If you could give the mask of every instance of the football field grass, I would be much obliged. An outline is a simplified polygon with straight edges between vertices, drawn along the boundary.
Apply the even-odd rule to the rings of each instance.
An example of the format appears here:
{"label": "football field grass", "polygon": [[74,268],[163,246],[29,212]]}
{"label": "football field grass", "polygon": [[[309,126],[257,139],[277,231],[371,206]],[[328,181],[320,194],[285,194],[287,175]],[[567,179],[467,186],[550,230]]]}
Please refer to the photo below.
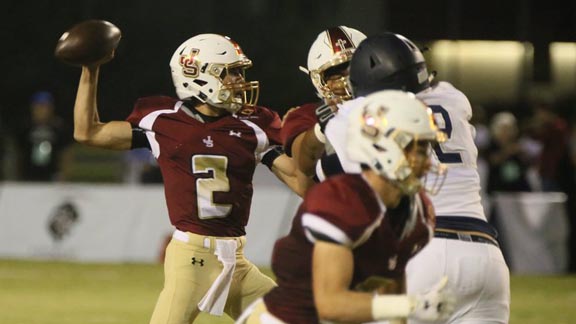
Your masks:
{"label": "football field grass", "polygon": [[[61,262],[44,262],[0,260],[0,324],[144,324],[148,322],[157,297],[162,285],[163,277],[161,265],[130,264],[84,264]],[[566,324],[576,323],[576,276],[513,276],[511,280],[512,291],[511,324],[539,324],[543,323]],[[232,319],[216,317],[202,316],[196,322],[210,324],[232,323]]]}

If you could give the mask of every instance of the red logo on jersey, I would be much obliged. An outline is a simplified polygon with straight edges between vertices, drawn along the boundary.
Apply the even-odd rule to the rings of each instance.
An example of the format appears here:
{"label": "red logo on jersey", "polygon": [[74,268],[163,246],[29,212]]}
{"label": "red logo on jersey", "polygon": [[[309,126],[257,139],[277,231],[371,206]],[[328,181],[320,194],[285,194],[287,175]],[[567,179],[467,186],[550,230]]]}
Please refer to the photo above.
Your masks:
{"label": "red logo on jersey", "polygon": [[182,67],[182,71],[185,76],[190,77],[194,77],[192,78],[198,77],[199,73],[199,65],[195,58],[198,54],[200,50],[195,48],[191,49],[191,50],[189,54],[182,54],[180,57],[180,64]]}

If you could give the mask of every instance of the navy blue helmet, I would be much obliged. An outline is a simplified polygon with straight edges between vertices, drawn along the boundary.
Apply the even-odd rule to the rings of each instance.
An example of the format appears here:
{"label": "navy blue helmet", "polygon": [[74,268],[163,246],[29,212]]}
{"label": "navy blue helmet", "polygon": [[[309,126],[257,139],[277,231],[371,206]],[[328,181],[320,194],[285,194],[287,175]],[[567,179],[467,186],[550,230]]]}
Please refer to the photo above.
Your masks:
{"label": "navy blue helmet", "polygon": [[358,45],[350,63],[350,82],[354,96],[365,96],[373,92],[386,89],[395,89],[417,93],[431,86],[425,60],[420,50],[413,42],[401,35],[388,32],[372,36],[367,38]]}

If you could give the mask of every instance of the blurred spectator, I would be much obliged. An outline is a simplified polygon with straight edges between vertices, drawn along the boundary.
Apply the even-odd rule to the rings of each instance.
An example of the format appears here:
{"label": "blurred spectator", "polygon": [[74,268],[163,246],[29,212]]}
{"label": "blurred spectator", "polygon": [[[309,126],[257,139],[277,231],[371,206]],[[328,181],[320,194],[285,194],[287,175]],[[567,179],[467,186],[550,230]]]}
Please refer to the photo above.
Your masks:
{"label": "blurred spectator", "polygon": [[[487,188],[487,192],[490,196],[492,202],[497,192],[514,192],[531,191],[527,176],[527,172],[529,167],[529,160],[527,155],[523,150],[519,137],[519,130],[515,116],[509,112],[501,112],[494,115],[490,124],[490,132],[491,138],[489,147],[485,150],[489,167]],[[496,204],[491,204],[489,223],[495,227],[498,232],[502,232],[502,225]],[[506,260],[510,265],[510,250],[503,240],[500,240],[500,246]]]}
{"label": "blurred spectator", "polygon": [[576,272],[576,212],[575,193],[576,189],[575,174],[575,166],[572,160],[570,142],[571,135],[567,121],[556,113],[554,105],[548,102],[536,102],[533,106],[533,117],[530,125],[530,129],[534,137],[541,142],[542,148],[538,161],[538,173],[540,178],[542,191],[553,192],[564,192],[567,196],[566,208],[570,227],[570,236],[568,244],[569,256],[569,271]]}
{"label": "blurred spectator", "polygon": [[500,112],[493,116],[490,126],[491,137],[491,141],[487,150],[487,154],[489,169],[487,192],[492,193],[498,191],[514,192],[523,191],[532,191],[526,175],[530,164],[530,159],[519,138],[519,131],[516,119],[514,115],[508,112]]}
{"label": "blurred spectator", "polygon": [[570,168],[568,154],[568,140],[570,135],[568,125],[566,121],[554,112],[552,104],[546,103],[539,103],[534,104],[533,118],[531,124],[531,128],[532,134],[543,144],[538,163],[538,171],[540,178],[542,191],[561,191],[566,192],[566,178],[570,172]]}
{"label": "blurred spectator", "polygon": [[48,181],[59,180],[59,174],[61,163],[61,156],[64,149],[69,142],[70,135],[66,133],[63,120],[55,115],[54,99],[51,93],[46,91],[41,91],[33,94],[30,101],[30,122],[25,129],[25,133],[19,136],[21,152],[21,163],[20,178],[25,181]]}

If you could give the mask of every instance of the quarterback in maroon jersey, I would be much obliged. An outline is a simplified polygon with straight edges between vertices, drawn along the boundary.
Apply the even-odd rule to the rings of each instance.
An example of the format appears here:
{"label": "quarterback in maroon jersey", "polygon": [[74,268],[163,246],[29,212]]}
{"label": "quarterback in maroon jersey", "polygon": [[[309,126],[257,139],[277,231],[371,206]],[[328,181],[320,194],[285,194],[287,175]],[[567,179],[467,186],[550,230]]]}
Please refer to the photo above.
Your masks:
{"label": "quarterback in maroon jersey", "polygon": [[[336,175],[313,187],[308,191],[293,221],[290,233],[275,243],[272,266],[279,285],[250,307],[240,319],[239,323],[276,323],[363,322],[411,317],[431,321],[445,318],[451,313],[453,301],[443,289],[447,279],[443,279],[429,292],[411,295],[402,294],[405,267],[409,259],[421,250],[432,237],[434,228],[434,210],[422,187],[421,178],[430,171],[431,144],[443,141],[446,135],[439,131],[433,120],[431,111],[411,94],[398,91],[382,91],[369,96],[349,114],[347,153],[350,159],[363,165],[361,174]],[[397,287],[394,294],[381,294],[388,286]],[[397,285],[388,285],[391,280]]]}
{"label": "quarterback in maroon jersey", "polygon": [[201,34],[186,40],[175,52],[170,62],[173,82],[179,99],[164,97],[151,97],[138,100],[126,121],[99,122],[96,101],[99,66],[111,58],[90,66],[83,66],[74,110],[75,140],[91,146],[124,150],[147,146],[157,159],[164,181],[166,201],[171,223],[177,228],[166,250],[165,265],[165,282],[151,320],[152,324],[191,323],[201,310],[216,315],[228,314],[235,319],[245,307],[276,285],[243,256],[245,228],[248,219],[253,191],[252,180],[257,163],[263,162],[283,181],[290,186],[295,183],[294,168],[290,159],[273,148],[280,143],[280,119],[274,111],[255,105],[258,95],[258,82],[245,80],[244,72],[252,64],[237,44],[227,37],[214,34]]}
{"label": "quarterback in maroon jersey", "polygon": [[323,31],[319,34],[309,50],[307,68],[300,68],[309,75],[318,95],[322,100],[321,102],[307,103],[289,111],[285,117],[281,133],[285,151],[289,156],[293,157],[300,171],[310,178],[314,175],[314,168],[316,161],[324,151],[325,138],[320,125],[325,126],[327,119],[318,123],[317,113],[326,118],[333,114],[332,110],[335,104],[351,99],[351,95],[346,83],[346,77],[348,73],[348,64],[356,47],[366,36],[358,30],[344,26],[336,26]]}

